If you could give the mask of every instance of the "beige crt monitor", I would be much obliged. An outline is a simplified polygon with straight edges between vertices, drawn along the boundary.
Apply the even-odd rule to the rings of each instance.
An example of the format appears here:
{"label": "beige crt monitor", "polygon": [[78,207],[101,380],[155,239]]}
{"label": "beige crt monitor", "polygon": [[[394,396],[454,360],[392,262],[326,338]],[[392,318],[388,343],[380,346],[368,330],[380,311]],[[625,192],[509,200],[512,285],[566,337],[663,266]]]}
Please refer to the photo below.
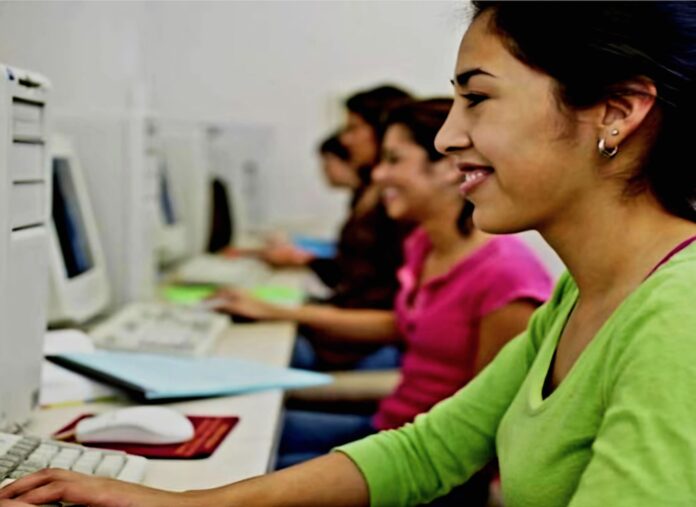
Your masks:
{"label": "beige crt monitor", "polygon": [[79,158],[70,139],[62,135],[53,134],[49,146],[53,187],[52,198],[52,217],[49,227],[49,250],[50,278],[49,324],[72,323],[84,323],[106,309],[110,300],[110,289],[105,260],[90,198]]}
{"label": "beige crt monitor", "polygon": [[9,430],[27,421],[38,402],[43,340],[46,325],[47,273],[47,223],[50,212],[50,184],[46,146],[48,134],[48,114],[47,101],[49,82],[41,76],[0,64],[0,430]]}
{"label": "beige crt monitor", "polygon": [[161,208],[163,210],[167,196],[175,214],[169,217],[170,238],[175,230],[183,232],[183,244],[177,249],[177,260],[198,255],[206,251],[211,213],[210,186],[210,164],[206,148],[205,126],[196,120],[166,118],[157,118],[154,122],[157,142],[161,159],[160,178],[166,178],[167,186],[161,185],[159,189],[167,191],[167,195],[160,193]]}
{"label": "beige crt monitor", "polygon": [[154,254],[157,210],[157,196],[156,175],[151,171],[155,165],[149,162],[152,156],[148,143],[147,114],[139,109],[119,112],[103,111],[57,112],[53,118],[55,129],[71,139],[84,171],[84,176],[103,248],[111,291],[110,308],[117,308],[134,301],[152,300],[155,295],[157,268]]}
{"label": "beige crt monitor", "polygon": [[268,211],[272,206],[270,187],[270,177],[275,154],[275,132],[272,126],[227,122],[209,124],[207,131],[207,147],[210,164],[210,178],[218,178],[225,183],[228,191],[234,217],[234,235],[233,242],[237,247],[258,246],[260,235],[267,230],[269,218]]}

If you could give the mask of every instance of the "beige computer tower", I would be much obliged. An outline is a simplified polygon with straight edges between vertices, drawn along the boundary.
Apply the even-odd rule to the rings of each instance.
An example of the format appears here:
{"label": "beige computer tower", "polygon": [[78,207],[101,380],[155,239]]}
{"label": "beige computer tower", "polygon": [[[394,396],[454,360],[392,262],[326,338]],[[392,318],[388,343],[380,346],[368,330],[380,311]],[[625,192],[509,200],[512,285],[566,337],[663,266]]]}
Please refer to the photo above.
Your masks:
{"label": "beige computer tower", "polygon": [[46,324],[48,270],[47,223],[50,217],[51,185],[46,144],[49,130],[47,100],[49,84],[42,76],[0,64],[0,429],[9,429],[28,420],[32,410],[38,403],[43,340]]}

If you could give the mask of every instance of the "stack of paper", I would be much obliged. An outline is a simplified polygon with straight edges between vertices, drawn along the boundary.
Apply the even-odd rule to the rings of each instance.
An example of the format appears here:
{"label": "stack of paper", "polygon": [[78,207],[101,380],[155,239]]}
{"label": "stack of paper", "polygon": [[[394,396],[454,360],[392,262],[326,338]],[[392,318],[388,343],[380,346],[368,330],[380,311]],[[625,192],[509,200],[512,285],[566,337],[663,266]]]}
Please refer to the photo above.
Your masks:
{"label": "stack of paper", "polygon": [[[89,379],[43,360],[42,369],[42,377],[40,395],[40,405],[45,406],[88,401],[100,399],[117,395],[118,391],[111,387]],[[94,352],[94,346],[89,336],[78,330],[69,329],[46,332],[44,346],[44,355],[51,355],[65,353],[90,353]]]}

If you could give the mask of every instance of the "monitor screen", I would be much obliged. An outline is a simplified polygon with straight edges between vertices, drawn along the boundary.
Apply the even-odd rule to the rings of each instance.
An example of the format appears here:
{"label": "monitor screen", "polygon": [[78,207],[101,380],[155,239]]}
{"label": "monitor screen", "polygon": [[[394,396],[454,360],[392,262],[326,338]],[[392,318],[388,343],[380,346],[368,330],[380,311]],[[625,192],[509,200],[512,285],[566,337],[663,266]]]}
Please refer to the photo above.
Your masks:
{"label": "monitor screen", "polygon": [[230,199],[230,193],[225,182],[219,178],[215,178],[211,181],[212,209],[209,240],[207,250],[209,252],[216,252],[230,245],[234,235],[234,231],[233,214]]}
{"label": "monitor screen", "polygon": [[55,157],[52,162],[53,184],[53,199],[52,214],[54,224],[58,237],[64,263],[68,278],[73,278],[91,269],[94,265],[93,258],[89,245],[85,225],[76,191],[69,159],[61,157]]}
{"label": "monitor screen", "polygon": [[175,225],[177,220],[173,201],[172,199],[167,166],[165,161],[161,160],[158,167],[160,207],[162,217],[164,225]]}

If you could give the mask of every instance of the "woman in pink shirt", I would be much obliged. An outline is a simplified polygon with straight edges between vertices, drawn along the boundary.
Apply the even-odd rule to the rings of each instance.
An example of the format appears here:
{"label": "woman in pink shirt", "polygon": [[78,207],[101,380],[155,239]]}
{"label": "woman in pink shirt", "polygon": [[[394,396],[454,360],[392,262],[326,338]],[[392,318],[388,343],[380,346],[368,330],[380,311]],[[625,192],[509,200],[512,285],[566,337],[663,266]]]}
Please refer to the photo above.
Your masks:
{"label": "woman in pink shirt", "polygon": [[459,194],[460,176],[449,160],[434,149],[434,139],[451,106],[449,98],[408,103],[394,110],[388,117],[380,163],[373,172],[373,178],[380,187],[388,213],[394,219],[416,222],[419,226],[405,242],[405,262],[398,274],[400,286],[393,311],[341,309],[314,305],[291,308],[274,306],[237,292],[228,292],[224,310],[258,319],[291,320],[314,328],[324,339],[339,342],[403,343],[404,349],[401,381],[395,391],[382,402],[374,416],[290,411],[287,416],[279,453],[280,468],[326,453],[333,447],[383,429],[401,426],[458,390],[489,362],[503,345],[526,327],[528,317],[550,294],[553,282],[542,265],[521,241],[511,236],[491,236],[473,228],[470,219],[473,209]]}

